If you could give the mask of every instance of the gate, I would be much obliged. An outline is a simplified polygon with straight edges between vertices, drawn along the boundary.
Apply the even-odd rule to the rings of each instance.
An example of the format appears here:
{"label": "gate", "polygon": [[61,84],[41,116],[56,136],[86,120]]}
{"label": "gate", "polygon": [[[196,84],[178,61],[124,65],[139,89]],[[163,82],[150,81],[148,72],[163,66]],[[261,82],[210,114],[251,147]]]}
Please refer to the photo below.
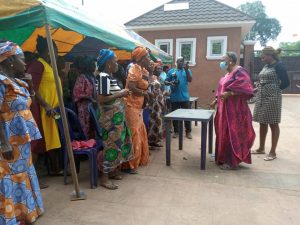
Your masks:
{"label": "gate", "polygon": [[[287,70],[288,75],[290,80],[290,86],[283,91],[283,93],[288,94],[300,94],[300,50],[283,50],[280,58]],[[257,80],[257,76],[263,67],[264,65],[261,61],[260,57],[261,51],[254,51],[251,58],[250,65],[250,73],[253,81]]]}

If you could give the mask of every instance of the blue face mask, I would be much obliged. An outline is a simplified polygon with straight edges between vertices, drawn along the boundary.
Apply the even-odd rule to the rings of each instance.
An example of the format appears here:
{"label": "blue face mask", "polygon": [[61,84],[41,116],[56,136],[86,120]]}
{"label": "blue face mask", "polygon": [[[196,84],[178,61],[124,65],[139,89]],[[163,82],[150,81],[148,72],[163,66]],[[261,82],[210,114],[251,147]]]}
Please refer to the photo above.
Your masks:
{"label": "blue face mask", "polygon": [[221,66],[219,67],[223,70],[227,70],[228,66],[226,62],[227,61],[221,61],[219,66]]}

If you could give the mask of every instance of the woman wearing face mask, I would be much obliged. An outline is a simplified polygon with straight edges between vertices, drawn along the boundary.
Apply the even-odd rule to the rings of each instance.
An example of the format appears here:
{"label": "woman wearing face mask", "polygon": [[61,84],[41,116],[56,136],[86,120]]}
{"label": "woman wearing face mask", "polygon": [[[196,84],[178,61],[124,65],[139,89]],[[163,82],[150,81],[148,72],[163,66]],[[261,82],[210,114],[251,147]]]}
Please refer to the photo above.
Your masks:
{"label": "woman wearing face mask", "polygon": [[217,104],[217,109],[215,119],[216,145],[217,159],[216,157],[217,164],[219,164],[221,169],[236,169],[241,162],[251,164],[251,155],[250,150],[255,138],[255,134],[252,125],[252,116],[249,108],[247,102],[253,95],[253,87],[248,72],[243,68],[237,65],[236,66],[237,58],[236,52],[227,52],[220,64],[220,69],[228,71],[220,80],[218,86],[215,100],[209,105],[213,108]]}

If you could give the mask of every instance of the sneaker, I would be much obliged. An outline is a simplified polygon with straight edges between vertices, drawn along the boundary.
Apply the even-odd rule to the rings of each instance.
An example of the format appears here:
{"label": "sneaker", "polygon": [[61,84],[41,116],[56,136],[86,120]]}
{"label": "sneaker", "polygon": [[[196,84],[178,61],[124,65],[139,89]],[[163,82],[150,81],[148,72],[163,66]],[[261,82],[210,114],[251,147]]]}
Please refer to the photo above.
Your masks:
{"label": "sneaker", "polygon": [[173,136],[173,138],[177,138],[178,137],[178,133],[174,133]]}
{"label": "sneaker", "polygon": [[187,131],[186,136],[188,139],[192,139],[192,136],[190,132],[188,132]]}

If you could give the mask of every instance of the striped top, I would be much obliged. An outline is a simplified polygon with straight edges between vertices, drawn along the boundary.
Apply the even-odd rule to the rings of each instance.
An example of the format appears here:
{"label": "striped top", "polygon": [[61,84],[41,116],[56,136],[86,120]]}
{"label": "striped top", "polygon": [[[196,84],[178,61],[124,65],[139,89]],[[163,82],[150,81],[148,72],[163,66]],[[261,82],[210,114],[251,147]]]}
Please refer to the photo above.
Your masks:
{"label": "striped top", "polygon": [[121,89],[116,79],[112,77],[109,74],[102,72],[96,78],[97,82],[96,86],[98,86],[97,89],[99,94],[102,95],[111,95],[116,93],[120,91],[121,91]]}

